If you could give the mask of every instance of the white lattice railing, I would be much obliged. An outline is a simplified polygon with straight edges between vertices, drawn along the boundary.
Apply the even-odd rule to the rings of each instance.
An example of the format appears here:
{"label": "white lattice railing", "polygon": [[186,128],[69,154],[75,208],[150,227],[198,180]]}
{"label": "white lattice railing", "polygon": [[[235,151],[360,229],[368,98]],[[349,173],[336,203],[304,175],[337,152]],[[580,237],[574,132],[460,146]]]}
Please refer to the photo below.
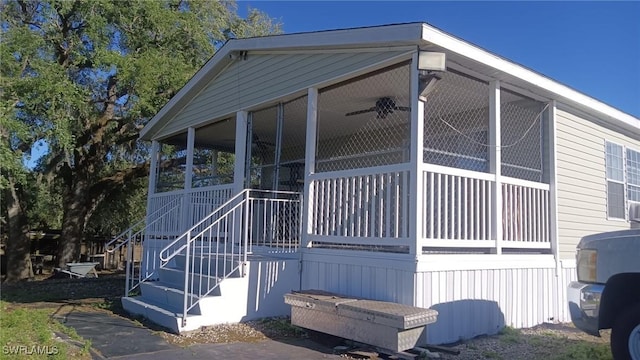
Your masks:
{"label": "white lattice railing", "polygon": [[501,225],[502,235],[499,242],[497,238],[492,203],[495,199],[495,175],[429,164],[422,167],[422,205],[423,221],[419,232],[422,237],[422,246],[430,248],[438,247],[447,248],[493,248],[491,247],[546,249],[550,249],[549,194],[549,185],[512,178],[502,177],[500,189],[502,201]]}
{"label": "white lattice railing", "polygon": [[310,175],[312,198],[310,205],[310,232],[312,243],[324,243],[362,245],[383,245],[387,246],[408,245],[409,233],[409,173],[408,164],[344,171],[326,172]]}

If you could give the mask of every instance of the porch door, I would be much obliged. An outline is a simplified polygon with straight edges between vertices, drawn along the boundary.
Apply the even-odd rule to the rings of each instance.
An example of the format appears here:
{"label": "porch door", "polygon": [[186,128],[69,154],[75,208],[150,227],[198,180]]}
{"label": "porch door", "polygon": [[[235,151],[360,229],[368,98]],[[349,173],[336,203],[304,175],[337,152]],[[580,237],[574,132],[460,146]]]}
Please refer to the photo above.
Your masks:
{"label": "porch door", "polygon": [[[247,121],[247,155],[245,160],[246,188],[277,191],[290,191],[299,192],[303,190],[306,129],[306,98],[300,98],[287,103],[281,104],[249,113]],[[250,239],[253,246],[278,246],[278,244],[290,244],[299,240],[299,227],[295,214],[299,214],[299,204],[287,201],[271,201],[267,199],[290,199],[290,195],[261,192],[253,195],[251,206]]]}
{"label": "porch door", "polygon": [[285,120],[285,110],[289,104],[281,104],[250,113],[248,118],[247,127],[246,175],[248,174],[245,186],[249,188],[267,190],[302,191],[304,175],[304,156],[305,116],[302,124],[294,123],[293,116]]}

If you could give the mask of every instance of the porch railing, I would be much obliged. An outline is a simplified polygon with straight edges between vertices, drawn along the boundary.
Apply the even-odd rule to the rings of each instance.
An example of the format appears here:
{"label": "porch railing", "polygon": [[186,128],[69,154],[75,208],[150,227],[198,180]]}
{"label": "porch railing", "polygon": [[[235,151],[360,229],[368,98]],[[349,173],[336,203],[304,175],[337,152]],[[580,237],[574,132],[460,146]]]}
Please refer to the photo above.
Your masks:
{"label": "porch railing", "polygon": [[549,185],[502,176],[500,186],[502,211],[501,216],[501,238],[497,239],[494,219],[498,214],[493,213],[492,201],[495,201],[495,175],[429,164],[422,167],[423,193],[421,201],[424,217],[421,230],[423,248],[492,248],[496,247],[509,248],[550,249]]}
{"label": "porch railing", "polygon": [[179,268],[184,269],[184,293],[182,318],[184,327],[188,312],[196,306],[200,300],[215,290],[223,279],[233,276],[245,276],[245,266],[248,254],[258,245],[279,251],[296,251],[299,245],[301,230],[301,194],[293,192],[273,191],[245,189],[227,201],[169,244],[160,252],[161,268],[168,267],[172,263]]}
{"label": "porch railing", "polygon": [[175,228],[170,228],[156,229],[166,236],[173,236],[174,238],[182,234],[185,230],[192,226],[205,217],[213,212],[230,198],[233,194],[233,184],[225,184],[202,188],[196,188],[184,190],[177,190],[150,195],[149,210],[153,212],[178,198],[182,199],[187,202],[182,205],[189,210],[182,213],[183,218],[177,223]]}
{"label": "porch railing", "polygon": [[144,250],[144,242],[153,234],[158,234],[160,229],[171,229],[176,227],[180,219],[180,209],[182,202],[182,197],[175,197],[158,208],[149,215],[136,223],[126,230],[116,236],[105,245],[106,253],[116,256],[118,250],[125,249],[125,255],[124,262],[126,275],[125,288],[125,298],[133,290],[146,278],[152,275],[143,271],[140,267],[143,258]]}
{"label": "porch railing", "polygon": [[310,174],[311,185],[313,189],[310,206],[310,231],[312,246],[331,244],[343,246],[355,245],[360,246],[409,246],[409,163],[371,168]]}

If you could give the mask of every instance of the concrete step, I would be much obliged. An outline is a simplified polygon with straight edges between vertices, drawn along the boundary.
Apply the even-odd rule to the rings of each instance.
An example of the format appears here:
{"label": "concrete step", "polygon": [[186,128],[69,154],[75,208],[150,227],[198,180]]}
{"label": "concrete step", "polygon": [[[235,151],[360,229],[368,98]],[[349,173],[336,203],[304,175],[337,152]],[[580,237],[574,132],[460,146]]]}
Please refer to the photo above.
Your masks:
{"label": "concrete step", "polygon": [[194,330],[198,329],[201,325],[201,321],[202,315],[188,315],[186,326],[182,326],[182,314],[172,309],[166,309],[163,305],[155,303],[151,300],[140,296],[138,297],[123,297],[121,301],[124,309],[131,314],[142,316],[151,321],[166,328],[175,333]]}
{"label": "concrete step", "polygon": [[[214,254],[206,254],[190,256],[190,267],[194,273],[204,274],[210,276],[225,277],[237,277],[241,276],[241,267],[231,272],[233,268],[240,265],[241,263],[237,256],[228,256],[218,255]],[[186,257],[185,255],[177,255],[174,257],[175,263],[175,268],[180,269],[185,269]]]}
{"label": "concrete step", "polygon": [[[184,271],[176,268],[160,268],[158,270],[159,280],[167,286],[177,289],[184,289],[185,279],[185,275]],[[207,286],[212,287],[222,279],[219,277],[203,275],[203,274],[194,273],[189,275],[189,283],[194,284],[207,284]],[[210,295],[221,295],[215,292]]]}
{"label": "concrete step", "polygon": [[[165,305],[173,309],[177,309],[182,312],[184,301],[184,290],[182,289],[176,288],[170,284],[159,281],[157,282],[147,282],[141,283],[140,287],[142,296],[162,305]],[[215,288],[198,302],[198,297],[193,293],[189,293],[188,298],[188,302],[195,305],[189,312],[189,314],[202,314],[203,312],[202,305],[206,303],[205,299],[212,297],[221,296],[221,292],[219,284],[210,284],[210,288],[215,286]],[[196,291],[204,293],[208,290],[204,287]]]}

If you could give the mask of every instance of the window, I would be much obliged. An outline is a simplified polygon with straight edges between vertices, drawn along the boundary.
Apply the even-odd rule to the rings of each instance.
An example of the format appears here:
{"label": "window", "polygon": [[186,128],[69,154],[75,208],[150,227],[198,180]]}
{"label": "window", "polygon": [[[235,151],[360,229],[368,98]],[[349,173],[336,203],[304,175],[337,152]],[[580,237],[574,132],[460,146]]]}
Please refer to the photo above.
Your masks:
{"label": "window", "polygon": [[606,167],[607,189],[607,212],[608,218],[625,219],[625,207],[624,174],[623,147],[617,144],[606,142]]}
{"label": "window", "polygon": [[631,149],[627,149],[626,169],[627,173],[627,191],[628,201],[636,202],[640,202],[640,152]]}
{"label": "window", "polygon": [[629,148],[625,148],[621,145],[606,141],[606,164],[607,196],[607,210],[608,218],[617,219],[626,219],[626,204],[629,202],[635,202],[640,203],[640,152]]}

